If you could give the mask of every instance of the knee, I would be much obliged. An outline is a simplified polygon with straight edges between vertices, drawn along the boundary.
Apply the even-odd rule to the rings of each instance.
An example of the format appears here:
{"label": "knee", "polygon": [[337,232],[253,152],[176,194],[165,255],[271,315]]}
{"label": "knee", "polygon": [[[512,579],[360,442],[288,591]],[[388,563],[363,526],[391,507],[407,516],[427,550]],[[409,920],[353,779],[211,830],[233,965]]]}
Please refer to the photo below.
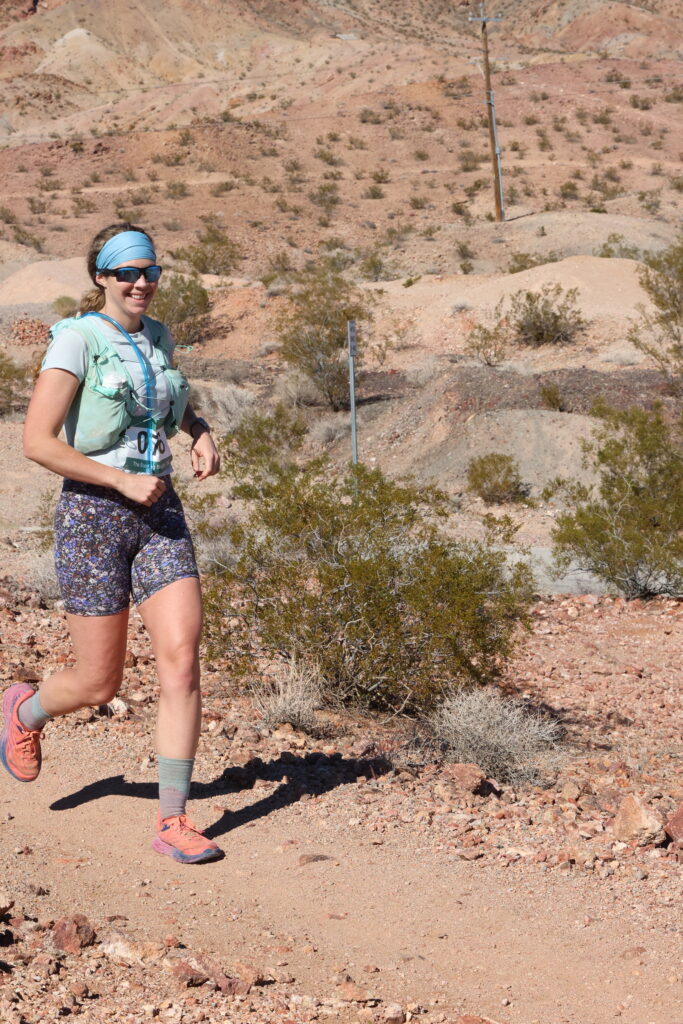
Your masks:
{"label": "knee", "polygon": [[107,704],[116,696],[120,688],[122,680],[122,673],[111,671],[111,672],[94,675],[90,674],[84,678],[82,691],[85,705],[92,706]]}
{"label": "knee", "polygon": [[177,693],[191,693],[199,688],[199,656],[196,644],[179,642],[167,648],[163,653],[157,655],[157,666],[161,684],[167,690],[172,690]]}

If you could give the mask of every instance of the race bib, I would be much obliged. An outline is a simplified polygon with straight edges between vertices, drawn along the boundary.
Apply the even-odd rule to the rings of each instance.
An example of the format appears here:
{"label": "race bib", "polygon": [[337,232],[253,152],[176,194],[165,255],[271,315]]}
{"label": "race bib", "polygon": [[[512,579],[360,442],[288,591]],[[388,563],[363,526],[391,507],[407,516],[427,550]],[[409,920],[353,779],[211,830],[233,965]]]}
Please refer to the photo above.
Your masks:
{"label": "race bib", "polygon": [[163,427],[151,429],[137,426],[130,426],[127,430],[122,442],[125,454],[124,470],[133,473],[145,473],[153,475],[164,475],[170,466],[172,458],[167,438]]}

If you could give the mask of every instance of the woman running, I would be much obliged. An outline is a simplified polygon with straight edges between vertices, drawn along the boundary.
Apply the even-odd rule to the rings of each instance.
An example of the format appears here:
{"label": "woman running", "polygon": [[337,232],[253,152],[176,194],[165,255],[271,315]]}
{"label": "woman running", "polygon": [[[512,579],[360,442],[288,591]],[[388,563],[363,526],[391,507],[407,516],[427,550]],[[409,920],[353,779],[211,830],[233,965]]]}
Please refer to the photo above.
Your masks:
{"label": "woman running", "polygon": [[201,720],[199,645],[202,620],[201,592],[193,548],[180,501],[173,488],[168,438],[181,429],[192,437],[191,459],[195,477],[201,481],[219,471],[220,459],[206,422],[197,417],[188,403],[189,386],[181,372],[172,366],[173,343],[166,326],[145,315],[155,294],[161,274],[151,236],[137,226],[122,222],[105,228],[93,239],[86,262],[94,288],[83,297],[78,316],[56,323],[27,414],[24,432],[24,454],[65,479],[55,518],[55,562],[76,664],[49,677],[37,692],[25,683],[10,685],[3,698],[4,728],[0,737],[0,759],[13,778],[27,783],[36,779],[41,769],[41,730],[48,721],[84,707],[109,703],[122,683],[131,593],[152,641],[160,688],[156,736],[160,802],[153,849],[186,864],[221,858],[222,850],[199,831],[185,813]]}

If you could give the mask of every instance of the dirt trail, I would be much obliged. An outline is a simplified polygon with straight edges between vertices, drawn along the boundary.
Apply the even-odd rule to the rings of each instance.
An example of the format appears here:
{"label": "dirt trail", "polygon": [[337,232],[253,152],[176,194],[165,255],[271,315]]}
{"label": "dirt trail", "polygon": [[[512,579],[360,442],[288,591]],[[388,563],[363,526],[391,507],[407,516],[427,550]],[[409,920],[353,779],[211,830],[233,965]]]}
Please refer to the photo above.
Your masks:
{"label": "dirt trail", "polygon": [[[327,998],[335,992],[334,975],[342,970],[383,1000],[420,1003],[449,1013],[476,1012],[515,1022],[612,1022],[617,1015],[639,1024],[674,1024],[679,1018],[670,976],[680,970],[681,947],[672,948],[665,914],[643,919],[643,905],[632,905],[628,887],[597,886],[592,879],[541,874],[537,866],[505,869],[460,861],[397,829],[375,846],[373,834],[352,823],[331,794],[268,811],[269,803],[252,790],[246,805],[241,798],[222,798],[221,806],[245,807],[238,816],[229,812],[209,830],[226,848],[225,861],[196,869],[178,866],[150,851],[148,839],[154,812],[153,772],[138,772],[122,782],[129,759],[113,735],[60,742],[55,726],[47,742],[44,775],[28,790],[0,777],[2,819],[9,810],[15,817],[2,825],[2,846],[15,882],[26,873],[50,891],[50,910],[55,917],[81,911],[95,923],[114,913],[128,917],[128,934],[159,941],[172,931],[191,949],[203,948],[229,960],[251,958],[268,967],[284,962],[295,979],[295,990]],[[217,818],[217,805],[208,797],[194,804],[196,816],[204,824]],[[301,854],[316,854],[331,858],[300,865]],[[379,973],[364,973],[364,965],[377,965]],[[27,845],[31,855],[12,855]]]}

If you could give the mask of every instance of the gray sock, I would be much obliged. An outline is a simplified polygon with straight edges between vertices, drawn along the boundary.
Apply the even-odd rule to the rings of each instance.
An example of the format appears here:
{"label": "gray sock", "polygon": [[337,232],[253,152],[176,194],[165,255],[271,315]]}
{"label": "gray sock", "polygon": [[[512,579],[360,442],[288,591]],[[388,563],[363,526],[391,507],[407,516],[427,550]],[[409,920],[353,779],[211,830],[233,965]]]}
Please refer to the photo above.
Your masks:
{"label": "gray sock", "polygon": [[184,759],[158,756],[160,812],[161,819],[185,814],[185,808],[189,793],[194,762],[194,758]]}
{"label": "gray sock", "polygon": [[47,713],[42,706],[40,700],[39,693],[37,690],[32,697],[22,703],[19,708],[18,715],[19,720],[26,729],[33,731],[38,731],[42,729],[47,722],[53,720],[52,716]]}

